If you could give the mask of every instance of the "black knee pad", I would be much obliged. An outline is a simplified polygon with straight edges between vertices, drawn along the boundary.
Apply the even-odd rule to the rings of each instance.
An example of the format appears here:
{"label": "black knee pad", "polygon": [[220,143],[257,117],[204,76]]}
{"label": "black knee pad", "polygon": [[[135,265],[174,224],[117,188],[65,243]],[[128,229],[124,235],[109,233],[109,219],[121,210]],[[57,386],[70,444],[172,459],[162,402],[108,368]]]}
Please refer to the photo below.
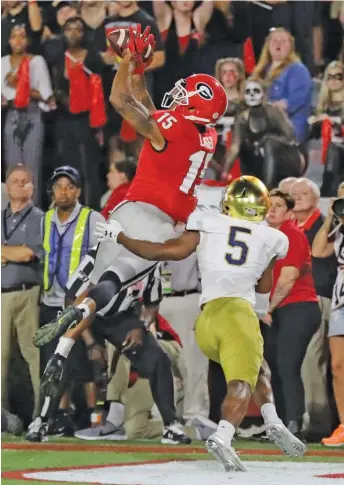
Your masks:
{"label": "black knee pad", "polygon": [[97,307],[97,311],[101,310],[108,305],[114,296],[120,292],[121,288],[121,282],[118,276],[114,273],[110,271],[106,271],[101,277],[97,285],[90,289],[88,293],[88,296],[95,301]]}

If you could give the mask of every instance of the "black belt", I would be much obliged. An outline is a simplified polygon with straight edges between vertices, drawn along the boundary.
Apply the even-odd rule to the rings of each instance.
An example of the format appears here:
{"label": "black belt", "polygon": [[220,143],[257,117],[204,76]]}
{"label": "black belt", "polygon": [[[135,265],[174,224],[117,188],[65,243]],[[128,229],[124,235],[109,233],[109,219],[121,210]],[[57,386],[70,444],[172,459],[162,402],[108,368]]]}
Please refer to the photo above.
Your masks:
{"label": "black belt", "polygon": [[34,284],[23,284],[8,288],[1,288],[1,293],[7,293],[19,291],[23,291],[31,289],[36,286],[40,286],[36,283]]}
{"label": "black belt", "polygon": [[192,294],[198,293],[200,292],[196,289],[192,289],[194,290],[188,290],[176,292],[173,292],[168,294],[162,295],[165,297],[181,297]]}

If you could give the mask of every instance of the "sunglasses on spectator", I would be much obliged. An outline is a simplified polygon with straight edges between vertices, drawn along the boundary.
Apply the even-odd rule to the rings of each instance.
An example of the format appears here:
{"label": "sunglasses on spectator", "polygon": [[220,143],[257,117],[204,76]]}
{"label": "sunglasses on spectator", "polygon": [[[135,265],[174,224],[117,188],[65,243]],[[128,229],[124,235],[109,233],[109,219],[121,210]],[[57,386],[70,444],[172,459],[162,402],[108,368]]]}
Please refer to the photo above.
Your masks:
{"label": "sunglasses on spectator", "polygon": [[334,80],[343,81],[344,77],[344,75],[341,73],[337,73],[333,74],[328,74],[328,80]]}

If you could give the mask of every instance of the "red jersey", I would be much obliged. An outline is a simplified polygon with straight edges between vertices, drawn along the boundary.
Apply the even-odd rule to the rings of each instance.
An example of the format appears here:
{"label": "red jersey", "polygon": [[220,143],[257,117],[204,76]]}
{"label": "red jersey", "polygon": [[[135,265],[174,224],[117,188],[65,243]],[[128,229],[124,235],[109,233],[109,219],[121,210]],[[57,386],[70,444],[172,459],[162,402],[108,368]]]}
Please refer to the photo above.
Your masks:
{"label": "red jersey", "polygon": [[195,191],[199,185],[210,160],[215,150],[217,139],[215,128],[208,128],[201,134],[192,122],[173,110],[156,111],[153,116],[158,125],[160,130],[166,141],[165,149],[159,151],[155,150],[149,140],[145,140],[140,155],[136,175],[128,192],[126,200],[144,202],[155,206],[168,215],[175,221],[186,222],[189,216],[195,209],[197,202]]}
{"label": "red jersey", "polygon": [[279,305],[279,308],[287,304],[301,302],[318,301],[315,288],[312,272],[311,253],[308,241],[304,233],[291,221],[286,221],[278,228],[289,238],[289,247],[288,252],[285,258],[276,261],[273,271],[273,286],[271,295],[273,295],[279,277],[281,273],[282,268],[288,266],[295,266],[299,271],[299,276],[289,294]]}
{"label": "red jersey", "polygon": [[125,200],[129,187],[130,189],[131,182],[127,182],[119,186],[115,189],[112,192],[104,207],[101,212],[101,213],[107,220],[110,215],[113,209],[118,205],[124,200]]}

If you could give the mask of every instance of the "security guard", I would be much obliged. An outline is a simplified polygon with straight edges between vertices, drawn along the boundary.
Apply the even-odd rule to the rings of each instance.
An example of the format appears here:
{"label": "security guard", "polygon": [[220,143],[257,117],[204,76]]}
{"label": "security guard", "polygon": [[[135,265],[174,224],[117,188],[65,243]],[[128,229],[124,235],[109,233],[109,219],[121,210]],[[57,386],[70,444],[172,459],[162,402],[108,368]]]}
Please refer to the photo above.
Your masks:
{"label": "security guard", "polygon": [[[75,168],[68,166],[62,166],[55,170],[50,180],[53,198],[55,207],[45,214],[43,229],[43,244],[45,255],[43,278],[43,286],[44,290],[40,314],[40,326],[50,322],[55,316],[57,311],[61,311],[64,307],[65,293],[65,286],[69,277],[75,270],[86,253],[97,244],[94,234],[96,223],[105,221],[101,214],[81,205],[78,200],[81,190],[81,178],[79,173]],[[70,372],[84,383],[91,383],[93,379],[92,367],[89,362],[84,342],[80,341],[73,351],[75,355],[70,360]],[[41,349],[41,370],[43,370],[55,349],[57,342],[53,341]],[[90,409],[94,406],[93,399],[88,392],[88,405]],[[68,408],[68,404],[61,403],[61,408]]]}
{"label": "security guard", "polygon": [[187,422],[198,416],[209,417],[209,403],[207,379],[208,367],[208,361],[196,343],[194,329],[195,322],[199,314],[200,283],[196,256],[194,252],[183,261],[175,261],[167,263],[163,268],[162,281],[164,297],[160,306],[160,313],[171,325],[180,337],[183,346],[180,365],[183,371],[184,393],[183,417]]}

